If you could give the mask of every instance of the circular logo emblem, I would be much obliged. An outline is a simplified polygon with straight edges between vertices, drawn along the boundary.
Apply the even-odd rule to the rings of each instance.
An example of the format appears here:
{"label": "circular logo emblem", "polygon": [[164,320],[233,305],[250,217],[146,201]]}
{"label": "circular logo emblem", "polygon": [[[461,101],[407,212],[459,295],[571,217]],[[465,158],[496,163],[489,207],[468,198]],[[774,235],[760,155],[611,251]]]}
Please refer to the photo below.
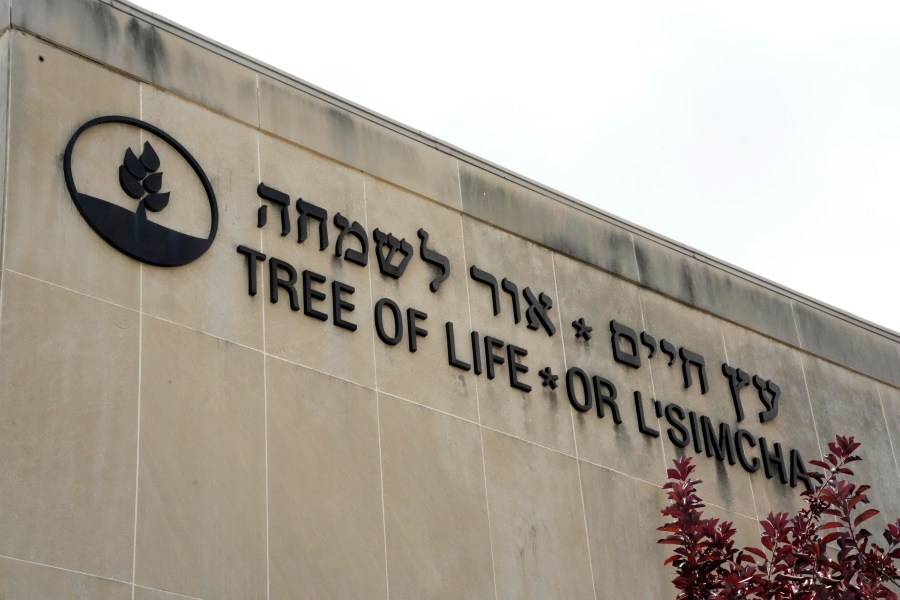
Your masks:
{"label": "circular logo emblem", "polygon": [[[206,175],[194,157],[173,137],[151,124],[126,116],[105,116],[90,120],[79,127],[69,140],[64,153],[64,173],[67,188],[79,212],[92,229],[114,248],[135,259],[152,265],[169,267],[185,265],[199,258],[211,245],[216,235],[218,224],[218,210],[214,192]],[[93,127],[116,124],[139,128],[150,134],[136,153],[129,145],[117,151],[124,153],[120,163],[111,165],[108,178],[104,175],[101,179],[119,179],[114,193],[103,187],[106,199],[87,193],[93,190],[91,178],[82,173],[78,178],[82,192],[77,184],[72,162],[80,138]],[[201,189],[208,202],[208,233],[205,237],[184,232],[157,222],[170,202],[170,194],[173,204],[179,200],[177,190],[169,187],[170,181],[164,181],[164,173],[171,166],[179,176],[175,186],[184,185],[185,174],[193,173],[197,181],[187,183]],[[186,165],[163,164],[161,156],[177,163],[183,160]]]}

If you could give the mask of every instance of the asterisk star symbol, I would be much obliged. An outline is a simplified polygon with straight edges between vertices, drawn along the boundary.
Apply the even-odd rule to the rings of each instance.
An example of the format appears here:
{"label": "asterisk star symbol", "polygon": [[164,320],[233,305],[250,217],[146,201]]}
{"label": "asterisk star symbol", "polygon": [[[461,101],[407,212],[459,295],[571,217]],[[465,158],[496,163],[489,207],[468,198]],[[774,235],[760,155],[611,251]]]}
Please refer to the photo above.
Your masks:
{"label": "asterisk star symbol", "polygon": [[576,329],[576,338],[582,338],[586,341],[589,341],[591,338],[592,327],[586,324],[585,320],[583,317],[572,322],[572,326]]}
{"label": "asterisk star symbol", "polygon": [[558,383],[559,376],[552,373],[551,369],[549,366],[539,371],[539,376],[543,379],[542,384],[543,387],[550,387],[552,391],[558,387]]}

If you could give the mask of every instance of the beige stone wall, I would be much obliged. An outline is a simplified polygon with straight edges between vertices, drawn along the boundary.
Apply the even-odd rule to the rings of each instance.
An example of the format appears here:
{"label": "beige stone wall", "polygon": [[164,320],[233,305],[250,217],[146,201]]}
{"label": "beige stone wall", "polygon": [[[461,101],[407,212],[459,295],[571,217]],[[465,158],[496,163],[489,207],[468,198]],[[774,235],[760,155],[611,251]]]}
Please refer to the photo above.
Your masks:
{"label": "beige stone wall", "polygon": [[[855,434],[866,443],[860,478],[873,484],[878,507],[900,516],[900,479],[894,447],[900,439],[900,345],[895,335],[606,215],[160,21],[125,3],[94,0],[11,0],[12,29],[0,36],[0,123],[9,123],[0,198],[3,209],[0,306],[0,596],[6,598],[404,598],[652,598],[672,596],[658,538],[666,466],[678,453],[650,402],[673,403],[815,458],[835,433]],[[86,224],[69,196],[63,177],[63,149],[79,125],[101,115],[126,115],[154,124],[185,145],[206,171],[218,199],[219,232],[210,250],[190,265],[168,269],[141,263],[113,249]],[[743,540],[751,541],[762,515],[799,506],[799,490],[702,455],[696,459],[712,512],[737,522]],[[116,204],[134,206],[117,185],[122,153],[153,136],[116,124],[87,136],[74,174]],[[325,277],[320,319],[292,310],[284,289],[270,302],[268,264],[258,263],[258,294],[248,295],[247,263],[239,244]],[[615,362],[610,341],[611,319],[704,356],[709,390],[685,386],[681,363],[640,345],[640,369]],[[527,350],[518,377],[531,391],[511,387],[505,347],[494,378],[450,366],[445,331],[453,322],[459,358],[472,363],[471,330]],[[291,207],[291,232],[282,237],[277,211],[256,192],[259,182],[327,209],[329,245],[321,251],[315,220],[304,243],[297,242],[297,211]],[[622,422],[574,409],[566,395],[565,373],[574,366],[615,383]],[[754,386],[743,389],[746,420],[737,424],[723,362],[778,383],[782,392],[779,417],[760,424]],[[201,233],[208,218],[170,153],[161,167],[174,194],[159,221]],[[374,305],[382,297],[426,313],[415,353],[409,350],[409,330],[395,347],[382,342],[375,328]],[[408,240],[415,251],[403,276],[395,280],[379,272],[374,229]],[[369,262],[364,267],[335,256],[337,212],[366,228]],[[489,288],[468,275],[472,265],[518,285],[521,316],[515,322],[511,295],[500,290],[500,314],[494,314]],[[428,288],[437,270],[419,257],[419,227],[431,234],[427,245],[450,259],[451,275],[434,294]],[[547,314],[556,332],[527,328],[525,287],[553,298]],[[333,281],[354,287],[342,316],[357,325],[355,332],[335,325]],[[640,432],[632,392],[643,394],[648,427],[663,431],[658,439]],[[545,389],[537,372],[547,366],[561,378],[558,390]],[[590,342],[574,336],[578,317],[594,327]],[[257,210],[268,205],[268,223],[258,228]]]}
{"label": "beige stone wall", "polygon": [[[3,206],[5,198],[6,164],[7,148],[6,137],[7,127],[9,84],[9,76],[10,30],[2,22],[2,17],[0,17],[0,137],[0,172],[0,264],[2,264],[3,240]],[[4,7],[0,3],[0,15]]]}

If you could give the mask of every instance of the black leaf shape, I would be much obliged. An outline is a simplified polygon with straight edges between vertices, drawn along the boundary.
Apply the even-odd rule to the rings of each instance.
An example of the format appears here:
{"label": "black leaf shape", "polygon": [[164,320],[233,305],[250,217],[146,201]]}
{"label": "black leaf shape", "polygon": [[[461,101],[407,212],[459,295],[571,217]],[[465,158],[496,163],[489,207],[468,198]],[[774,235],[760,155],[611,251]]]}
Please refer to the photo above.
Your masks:
{"label": "black leaf shape", "polygon": [[148,195],[143,202],[147,209],[153,212],[158,212],[165,208],[169,201],[169,191],[164,193],[156,193]]}
{"label": "black leaf shape", "polygon": [[143,187],[146,191],[150,193],[154,193],[159,192],[162,186],[162,180],[163,172],[156,172],[148,175],[143,181]]}
{"label": "black leaf shape", "polygon": [[143,164],[138,159],[133,152],[130,147],[126,150],[123,162],[124,165],[133,177],[139,180],[146,176],[147,172]]}
{"label": "black leaf shape", "polygon": [[142,154],[141,155],[140,160],[144,167],[150,172],[155,172],[160,166],[160,161],[158,156],[152,147],[149,142],[145,142]]}
{"label": "black leaf shape", "polygon": [[144,191],[139,180],[134,177],[124,165],[119,166],[119,179],[122,189],[131,197],[135,199],[140,199],[144,195]]}

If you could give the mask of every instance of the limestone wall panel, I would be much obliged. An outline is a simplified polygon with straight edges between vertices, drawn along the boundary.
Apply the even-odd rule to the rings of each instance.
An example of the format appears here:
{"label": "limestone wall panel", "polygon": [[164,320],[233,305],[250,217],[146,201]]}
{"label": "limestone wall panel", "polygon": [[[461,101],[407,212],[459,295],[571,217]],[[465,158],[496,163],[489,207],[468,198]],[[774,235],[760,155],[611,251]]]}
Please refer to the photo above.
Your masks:
{"label": "limestone wall panel", "polygon": [[[16,31],[13,35],[11,85],[8,172],[11,176],[7,182],[4,268],[46,281],[133,309],[139,309],[139,264],[104,243],[97,243],[98,237],[84,221],[69,196],[63,177],[63,151],[77,128],[94,117],[112,114],[138,115],[140,106],[139,83]],[[140,138],[134,129],[111,125],[90,133],[82,142],[100,155],[96,161],[86,162],[73,159],[74,178],[87,193],[100,196],[118,188],[118,168],[126,147],[139,147]]]}
{"label": "limestone wall panel", "polygon": [[139,313],[9,271],[2,272],[2,323],[0,327],[0,381],[5,382],[0,409],[0,444],[4,458],[0,466],[0,555],[123,581],[131,580],[132,563],[137,437],[140,322]]}
{"label": "limestone wall panel", "polygon": [[[659,539],[666,469],[676,456],[693,456],[708,514],[738,523],[738,544],[756,542],[760,517],[803,506],[797,488],[713,456],[689,418],[751,433],[750,459],[760,459],[761,438],[780,445],[789,475],[791,449],[810,461],[838,434],[855,435],[864,445],[857,480],[873,484],[874,506],[883,510],[871,529],[900,514],[900,345],[898,336],[597,210],[231,51],[119,0],[0,0],[0,121],[9,131],[0,147],[0,249],[0,447],[0,594],[13,597],[256,598],[652,598],[674,596]],[[130,196],[119,169],[149,141],[157,150],[168,204],[147,217],[154,223],[201,238],[209,229],[211,215],[201,180],[165,136],[178,141],[201,167],[217,197],[218,230],[209,250],[187,265],[166,268],[126,256],[90,227],[73,201],[63,176],[65,146],[79,125],[103,115],[122,115],[161,130],[120,123],[91,128],[80,137],[71,171],[81,190],[129,212],[147,204]],[[767,420],[754,382],[739,389],[744,418],[739,419],[723,364],[776,384],[780,392],[777,418]],[[685,448],[674,442],[666,406],[684,409]],[[616,388],[616,399],[598,405],[597,392],[600,378]]]}

